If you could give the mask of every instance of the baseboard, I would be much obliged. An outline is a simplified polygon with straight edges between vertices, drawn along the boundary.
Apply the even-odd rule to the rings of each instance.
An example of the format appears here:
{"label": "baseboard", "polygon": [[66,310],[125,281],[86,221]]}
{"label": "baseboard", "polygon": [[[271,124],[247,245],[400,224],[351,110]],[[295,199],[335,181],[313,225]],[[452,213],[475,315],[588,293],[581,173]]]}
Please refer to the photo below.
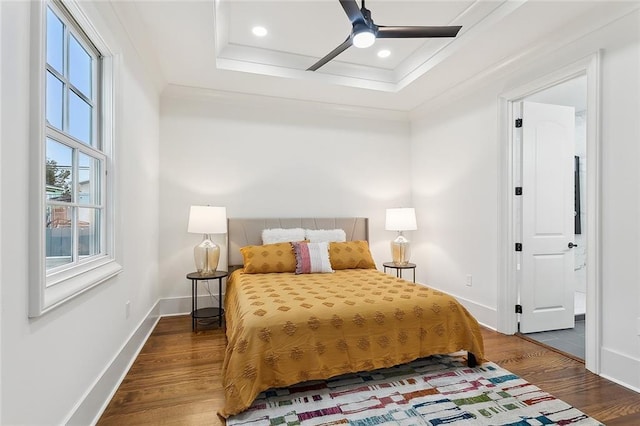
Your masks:
{"label": "baseboard", "polygon": [[[191,295],[186,297],[180,297],[159,299],[150,310],[120,349],[95,382],[71,411],[71,413],[63,423],[68,426],[75,425],[95,425],[111,400],[160,318],[164,316],[183,315],[191,313],[192,304]],[[209,306],[217,304],[217,295],[211,296],[206,295],[198,297],[198,306]]]}
{"label": "baseboard", "polygon": [[77,404],[63,423],[68,426],[73,425],[95,425],[104,411],[150,335],[159,319],[159,303],[156,302],[111,361],[105,368],[98,378]]}
{"label": "baseboard", "polygon": [[191,312],[192,303],[191,296],[186,297],[181,297],[167,298],[159,299],[158,303],[160,316],[170,316],[182,314],[187,314]]}
{"label": "baseboard", "polygon": [[489,307],[467,299],[455,295],[451,295],[454,297],[473,315],[480,324],[492,330],[497,330],[497,309]]}
{"label": "baseboard", "polygon": [[[161,316],[185,315],[190,313],[192,309],[192,300],[190,295],[185,297],[176,297],[159,299],[158,303],[159,307],[159,315]],[[210,306],[217,306],[218,302],[218,296],[216,295],[211,296],[207,295],[200,295],[198,298],[198,308]]]}
{"label": "baseboard", "polygon": [[602,348],[601,357],[600,376],[621,385],[634,391],[640,393],[640,377],[637,373],[640,369],[640,360],[607,348]]}

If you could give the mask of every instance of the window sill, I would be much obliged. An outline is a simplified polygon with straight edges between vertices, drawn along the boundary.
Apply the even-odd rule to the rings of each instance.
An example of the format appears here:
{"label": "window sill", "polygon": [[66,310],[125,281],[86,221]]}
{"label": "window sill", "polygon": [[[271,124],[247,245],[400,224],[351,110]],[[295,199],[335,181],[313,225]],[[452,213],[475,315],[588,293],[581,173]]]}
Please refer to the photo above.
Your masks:
{"label": "window sill", "polygon": [[[37,317],[46,313],[101,283],[113,277],[122,271],[122,266],[114,260],[110,258],[105,257],[96,260],[85,265],[76,267],[71,270],[46,278],[46,286],[41,290],[39,300],[32,300],[29,315],[31,317]],[[41,288],[41,283],[31,283],[39,288]]]}

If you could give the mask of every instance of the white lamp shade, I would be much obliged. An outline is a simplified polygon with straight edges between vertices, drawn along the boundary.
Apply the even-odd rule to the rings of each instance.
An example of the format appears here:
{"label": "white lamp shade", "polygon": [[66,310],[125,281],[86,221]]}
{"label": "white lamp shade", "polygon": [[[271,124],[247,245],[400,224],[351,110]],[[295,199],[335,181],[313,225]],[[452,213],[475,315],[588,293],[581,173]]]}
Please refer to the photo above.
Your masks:
{"label": "white lamp shade", "polygon": [[188,227],[188,233],[211,234],[223,234],[227,233],[227,222],[226,207],[198,206],[191,206],[190,211]]}
{"label": "white lamp shade", "polygon": [[389,209],[386,209],[386,220],[385,229],[392,231],[406,231],[417,230],[417,225],[415,212],[415,208],[393,208]]}

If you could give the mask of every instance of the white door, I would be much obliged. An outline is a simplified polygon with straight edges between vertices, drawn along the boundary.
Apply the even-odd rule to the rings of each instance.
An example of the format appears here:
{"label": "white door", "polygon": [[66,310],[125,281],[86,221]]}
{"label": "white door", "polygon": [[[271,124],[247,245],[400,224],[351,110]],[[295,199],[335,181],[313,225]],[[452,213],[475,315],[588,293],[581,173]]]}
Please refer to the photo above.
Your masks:
{"label": "white door", "polygon": [[574,149],[575,115],[573,107],[523,102],[522,109],[522,244],[520,302],[522,309],[520,320],[520,331],[526,333],[574,327],[574,254],[571,248],[574,241]]}

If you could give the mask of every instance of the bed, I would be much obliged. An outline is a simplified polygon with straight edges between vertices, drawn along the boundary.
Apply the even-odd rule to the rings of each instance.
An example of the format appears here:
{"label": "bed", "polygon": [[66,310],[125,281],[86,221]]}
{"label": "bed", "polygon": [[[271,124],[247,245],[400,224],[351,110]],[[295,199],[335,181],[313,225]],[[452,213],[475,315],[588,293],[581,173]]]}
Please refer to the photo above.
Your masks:
{"label": "bed", "polygon": [[[219,413],[225,418],[247,409],[260,392],[309,380],[324,379],[346,373],[388,367],[431,355],[467,351],[469,364],[473,366],[484,359],[483,341],[478,323],[454,298],[436,290],[389,275],[375,269],[368,247],[368,222],[366,218],[339,218],[335,219],[229,219],[229,265],[246,265],[233,271],[227,283],[225,305],[227,345],[223,367],[223,385],[225,393],[225,405]],[[344,229],[347,241],[343,243],[328,243],[334,273],[261,272],[248,253],[260,258],[268,252],[284,254],[288,260],[277,265],[290,271],[288,248],[292,243],[262,245],[261,235],[262,229],[279,228]]]}

